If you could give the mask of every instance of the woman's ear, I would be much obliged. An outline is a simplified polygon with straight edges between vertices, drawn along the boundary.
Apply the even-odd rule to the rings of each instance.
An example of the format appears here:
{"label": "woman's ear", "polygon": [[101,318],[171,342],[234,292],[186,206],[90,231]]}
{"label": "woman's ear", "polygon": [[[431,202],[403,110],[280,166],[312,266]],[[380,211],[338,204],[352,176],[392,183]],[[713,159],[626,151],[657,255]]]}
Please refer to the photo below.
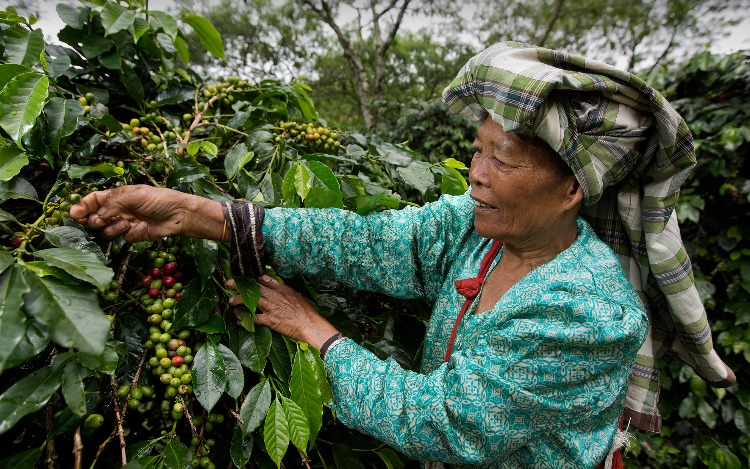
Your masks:
{"label": "woman's ear", "polygon": [[565,200],[564,205],[566,210],[575,210],[576,214],[580,209],[584,196],[583,190],[575,176],[571,175],[565,185]]}

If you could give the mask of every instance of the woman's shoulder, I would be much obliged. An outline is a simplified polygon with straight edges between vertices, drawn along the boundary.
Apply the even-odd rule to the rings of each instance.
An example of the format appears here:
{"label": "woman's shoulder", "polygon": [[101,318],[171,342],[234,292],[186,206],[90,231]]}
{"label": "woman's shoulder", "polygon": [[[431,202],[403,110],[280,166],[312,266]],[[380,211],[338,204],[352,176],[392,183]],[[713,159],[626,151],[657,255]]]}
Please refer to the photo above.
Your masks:
{"label": "woman's shoulder", "polygon": [[569,248],[554,259],[546,268],[546,272],[539,272],[549,288],[562,292],[566,291],[579,299],[587,298],[594,302],[643,311],[644,307],[635,290],[626,277],[619,259],[609,246],[600,239],[585,220],[578,218],[579,235],[576,240]]}

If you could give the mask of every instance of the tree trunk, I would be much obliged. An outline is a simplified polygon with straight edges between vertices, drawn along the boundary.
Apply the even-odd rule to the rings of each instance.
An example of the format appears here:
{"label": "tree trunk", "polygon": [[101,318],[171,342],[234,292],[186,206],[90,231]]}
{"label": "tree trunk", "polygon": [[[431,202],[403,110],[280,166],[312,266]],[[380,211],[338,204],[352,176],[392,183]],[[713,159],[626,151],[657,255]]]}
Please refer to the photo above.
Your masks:
{"label": "tree trunk", "polygon": [[[344,57],[353,73],[356,88],[355,92],[365,128],[371,132],[378,120],[377,112],[373,111],[372,102],[384,99],[383,84],[385,77],[386,55],[395,38],[409,4],[411,0],[402,0],[396,20],[390,28],[386,37],[382,37],[380,22],[383,16],[398,5],[399,0],[391,0],[379,13],[377,10],[378,0],[371,0],[369,5],[373,18],[373,37],[376,47],[373,84],[371,84],[363,59],[364,53],[353,45],[351,40],[336,22],[330,5],[327,0],[321,0],[318,5],[314,0],[302,0],[305,5],[326,24],[333,30],[343,51]],[[359,43],[365,44],[361,37]]]}

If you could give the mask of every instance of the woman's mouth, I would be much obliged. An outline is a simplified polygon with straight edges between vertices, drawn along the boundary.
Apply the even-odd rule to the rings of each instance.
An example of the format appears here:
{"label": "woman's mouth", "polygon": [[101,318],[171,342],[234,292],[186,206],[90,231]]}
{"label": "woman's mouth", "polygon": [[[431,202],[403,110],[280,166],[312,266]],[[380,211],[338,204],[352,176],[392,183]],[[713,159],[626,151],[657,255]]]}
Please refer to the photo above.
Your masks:
{"label": "woman's mouth", "polygon": [[478,200],[475,200],[476,208],[492,209],[493,207],[485,203]]}

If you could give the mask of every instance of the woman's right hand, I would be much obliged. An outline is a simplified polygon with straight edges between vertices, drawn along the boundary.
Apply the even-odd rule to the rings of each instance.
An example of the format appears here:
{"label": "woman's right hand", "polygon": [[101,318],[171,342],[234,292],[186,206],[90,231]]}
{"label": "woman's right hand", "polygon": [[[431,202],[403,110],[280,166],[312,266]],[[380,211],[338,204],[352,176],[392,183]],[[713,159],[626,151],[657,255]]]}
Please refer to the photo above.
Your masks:
{"label": "woman's right hand", "polygon": [[[94,229],[101,230],[104,237],[111,239],[122,235],[127,242],[134,242],[157,239],[162,237],[178,235],[219,239],[221,235],[223,213],[219,203],[200,197],[165,188],[157,188],[146,185],[134,185],[90,193],[70,208],[71,218],[78,220],[88,217],[87,225]],[[219,233],[215,233],[217,222]]]}

